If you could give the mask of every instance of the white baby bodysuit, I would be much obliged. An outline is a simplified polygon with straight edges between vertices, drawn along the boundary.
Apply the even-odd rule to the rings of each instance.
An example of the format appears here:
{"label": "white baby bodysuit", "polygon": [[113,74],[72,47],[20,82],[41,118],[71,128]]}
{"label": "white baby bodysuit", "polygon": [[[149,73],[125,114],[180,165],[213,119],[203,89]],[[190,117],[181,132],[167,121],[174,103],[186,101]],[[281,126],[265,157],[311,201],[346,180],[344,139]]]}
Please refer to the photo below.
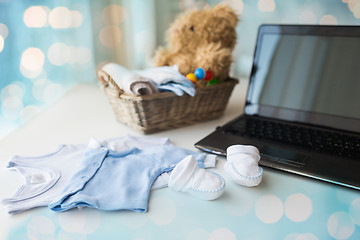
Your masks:
{"label": "white baby bodysuit", "polygon": [[81,165],[59,196],[53,200],[49,206],[51,210],[59,212],[66,211],[76,207],[90,207],[106,211],[115,210],[130,210],[140,212],[146,212],[148,208],[148,201],[151,187],[156,178],[162,173],[171,171],[180,161],[190,154],[194,157],[195,165],[204,161],[206,154],[194,152],[190,150],[177,147],[173,145],[155,146],[142,149],[135,148],[128,150],[119,152],[110,150],[92,141],[83,156]]}
{"label": "white baby bodysuit", "polygon": [[[80,144],[76,145],[61,145],[52,153],[34,157],[29,157],[13,156],[6,167],[16,169],[25,179],[25,184],[21,186],[12,198],[2,200],[1,203],[7,212],[11,214],[20,212],[37,207],[46,206],[61,193],[63,189],[68,183],[71,178],[76,172],[83,158],[83,154],[87,148],[87,144]],[[104,141],[100,141],[99,144],[108,148],[114,151],[122,151],[137,148],[141,149],[154,146],[169,145],[171,144],[168,138],[137,137],[126,135],[122,137],[110,139]],[[160,176],[153,186],[153,189],[164,187],[167,185],[168,176],[165,174]],[[215,155],[207,155],[204,161],[204,167],[215,167]]]}

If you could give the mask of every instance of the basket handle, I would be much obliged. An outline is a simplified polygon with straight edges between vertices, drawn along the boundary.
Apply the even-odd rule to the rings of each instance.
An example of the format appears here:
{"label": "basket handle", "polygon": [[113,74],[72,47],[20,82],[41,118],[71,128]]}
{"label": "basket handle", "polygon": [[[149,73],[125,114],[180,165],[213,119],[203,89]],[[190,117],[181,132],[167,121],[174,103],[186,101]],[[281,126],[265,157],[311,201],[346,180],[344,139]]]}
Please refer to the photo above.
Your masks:
{"label": "basket handle", "polygon": [[98,73],[98,79],[100,83],[101,83],[103,87],[108,87],[110,82],[113,88],[114,87],[116,91],[119,95],[119,96],[123,94],[124,92],[116,83],[111,76],[102,70],[99,70]]}

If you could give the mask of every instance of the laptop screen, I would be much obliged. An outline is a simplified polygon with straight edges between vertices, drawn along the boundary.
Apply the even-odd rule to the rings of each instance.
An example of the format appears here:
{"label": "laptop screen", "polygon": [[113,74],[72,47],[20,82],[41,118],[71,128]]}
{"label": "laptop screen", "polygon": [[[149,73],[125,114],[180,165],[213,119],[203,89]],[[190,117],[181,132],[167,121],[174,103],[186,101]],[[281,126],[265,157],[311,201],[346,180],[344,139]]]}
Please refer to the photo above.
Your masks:
{"label": "laptop screen", "polygon": [[246,114],[257,115],[327,126],[351,131],[360,132],[360,38],[360,27],[314,26],[300,26],[262,25],[259,30],[249,88],[245,110]]}

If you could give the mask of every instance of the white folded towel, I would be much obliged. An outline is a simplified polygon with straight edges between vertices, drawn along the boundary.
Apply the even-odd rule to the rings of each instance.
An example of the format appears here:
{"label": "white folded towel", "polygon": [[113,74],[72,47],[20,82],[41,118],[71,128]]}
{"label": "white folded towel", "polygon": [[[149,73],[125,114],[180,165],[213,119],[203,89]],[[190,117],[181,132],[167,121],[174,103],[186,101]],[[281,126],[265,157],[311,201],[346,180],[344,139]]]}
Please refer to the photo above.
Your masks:
{"label": "white folded towel", "polygon": [[[133,72],[122,66],[118,64],[114,63],[109,63],[104,65],[101,69],[111,77],[120,89],[129,94],[144,95],[152,94],[158,92],[158,90],[154,83],[150,80]],[[112,84],[109,82],[110,86]]]}

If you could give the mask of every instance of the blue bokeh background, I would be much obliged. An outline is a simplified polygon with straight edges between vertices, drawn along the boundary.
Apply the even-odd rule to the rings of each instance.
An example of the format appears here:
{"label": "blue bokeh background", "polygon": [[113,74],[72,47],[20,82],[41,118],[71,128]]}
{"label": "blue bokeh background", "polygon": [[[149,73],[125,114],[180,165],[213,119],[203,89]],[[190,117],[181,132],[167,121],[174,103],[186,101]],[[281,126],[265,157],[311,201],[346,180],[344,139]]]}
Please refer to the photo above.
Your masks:
{"label": "blue bokeh background", "polygon": [[132,69],[139,69],[152,66],[152,58],[157,47],[165,44],[165,32],[178,13],[194,7],[201,8],[208,4],[212,6],[223,1],[229,4],[239,13],[241,19],[237,27],[238,43],[233,53],[235,61],[233,65],[232,74],[236,77],[248,77],[250,70],[258,25],[265,23],[360,25],[360,0],[294,0],[290,1],[272,0],[210,0],[206,1],[192,0],[112,0],[99,1],[85,0],[72,1],[68,0],[54,1],[35,0],[31,1],[19,0],[0,0],[0,138],[2,138],[35,116],[80,82],[96,83],[96,68],[105,62],[116,62]]}

